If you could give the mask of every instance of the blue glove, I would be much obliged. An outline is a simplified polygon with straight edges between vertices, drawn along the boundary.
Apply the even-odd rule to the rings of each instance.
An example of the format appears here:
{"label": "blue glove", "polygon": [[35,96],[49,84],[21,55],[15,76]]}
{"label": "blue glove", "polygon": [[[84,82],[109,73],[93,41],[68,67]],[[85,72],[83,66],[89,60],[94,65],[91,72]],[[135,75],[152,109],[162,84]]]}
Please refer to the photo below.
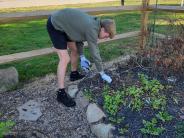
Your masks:
{"label": "blue glove", "polygon": [[83,55],[81,55],[80,58],[80,63],[81,67],[85,72],[89,72],[91,63],[90,62],[87,58],[86,60],[86,57]]}
{"label": "blue glove", "polygon": [[113,82],[112,81],[111,77],[104,73],[105,72],[100,72],[101,78],[105,81],[109,83]]}

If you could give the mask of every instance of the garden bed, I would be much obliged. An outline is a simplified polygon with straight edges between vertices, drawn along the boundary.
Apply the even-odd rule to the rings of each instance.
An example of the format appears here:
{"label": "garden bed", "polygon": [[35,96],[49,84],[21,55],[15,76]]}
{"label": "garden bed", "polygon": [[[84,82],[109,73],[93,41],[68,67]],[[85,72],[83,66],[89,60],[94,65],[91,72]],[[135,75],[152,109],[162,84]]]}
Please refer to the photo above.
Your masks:
{"label": "garden bed", "polygon": [[[183,64],[183,59],[180,61],[175,61],[179,54],[179,57],[183,56],[182,54],[183,41],[180,41],[180,49],[176,50],[170,48],[176,45],[171,42],[178,42],[178,40],[172,40],[168,42],[167,48],[168,46],[171,50],[175,50],[174,57],[168,51],[166,47],[159,49],[161,52],[154,55],[147,55],[141,58],[141,63],[139,56],[134,57],[130,59],[127,63],[120,63],[116,64],[114,69],[105,71],[112,77],[113,81],[110,85],[102,81],[99,75],[93,76],[95,77],[85,79],[79,83],[79,89],[83,91],[84,95],[92,102],[96,102],[106,114],[108,116],[102,121],[105,123],[110,123],[114,125],[116,129],[113,132],[115,136],[140,137],[145,137],[143,136],[152,137],[184,137],[184,85]],[[167,54],[170,56],[163,55],[163,50],[167,50]],[[149,60],[148,56],[150,57],[154,57],[154,61]],[[142,63],[148,64],[149,62],[149,66],[145,67]],[[158,51],[158,47],[155,51]],[[138,55],[143,55],[139,53]],[[177,64],[173,63],[177,62]]]}
{"label": "garden bed", "polygon": [[149,68],[142,67],[141,65],[135,64],[131,60],[126,64],[116,64],[116,68],[109,70],[105,71],[113,77],[113,82],[108,85],[102,81],[99,75],[93,76],[95,77],[85,79],[79,83],[79,89],[83,91],[84,95],[92,102],[97,103],[106,114],[107,118],[103,119],[104,123],[112,123],[116,128],[113,132],[115,136],[140,137],[146,136],[155,137],[180,137],[184,136],[184,100],[183,102],[184,94],[184,76],[181,75],[173,80],[170,77],[166,78],[161,75],[158,75],[162,72],[154,72]]}

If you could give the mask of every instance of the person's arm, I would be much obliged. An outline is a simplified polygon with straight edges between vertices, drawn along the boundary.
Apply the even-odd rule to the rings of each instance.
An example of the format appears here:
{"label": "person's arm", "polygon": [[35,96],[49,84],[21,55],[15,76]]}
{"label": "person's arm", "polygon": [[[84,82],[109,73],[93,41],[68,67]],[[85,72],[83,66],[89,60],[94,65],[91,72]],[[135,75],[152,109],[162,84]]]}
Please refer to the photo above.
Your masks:
{"label": "person's arm", "polygon": [[98,36],[99,35],[92,31],[90,32],[89,32],[87,36],[87,40],[89,48],[90,54],[91,54],[94,61],[97,69],[99,73],[100,74],[102,79],[107,82],[110,83],[112,82],[112,80],[110,76],[109,76],[104,72],[103,65],[99,50],[97,42]]}
{"label": "person's arm", "polygon": [[102,72],[103,71],[103,67],[102,60],[100,55],[98,46],[97,45],[97,40],[96,42],[94,41],[88,41],[89,49],[90,53],[92,57],[96,67],[98,71],[98,72]]}
{"label": "person's arm", "polygon": [[83,47],[84,43],[82,42],[76,42],[76,44],[78,52],[80,59],[80,65],[82,69],[86,72],[88,72],[90,69],[91,63],[90,62],[85,56],[83,52]]}
{"label": "person's arm", "polygon": [[103,71],[102,59],[101,58],[97,42],[98,36],[98,34],[94,31],[96,30],[89,30],[87,34],[86,33],[86,38],[88,43],[89,51],[94,61],[96,67],[98,71],[99,72]]}

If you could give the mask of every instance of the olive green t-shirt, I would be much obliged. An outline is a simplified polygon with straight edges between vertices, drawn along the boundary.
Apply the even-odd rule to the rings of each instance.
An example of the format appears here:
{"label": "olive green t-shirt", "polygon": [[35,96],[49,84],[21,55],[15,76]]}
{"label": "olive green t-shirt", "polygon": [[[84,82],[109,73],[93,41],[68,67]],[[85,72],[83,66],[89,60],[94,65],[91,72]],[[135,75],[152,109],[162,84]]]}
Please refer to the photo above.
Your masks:
{"label": "olive green t-shirt", "polygon": [[56,30],[64,31],[68,36],[71,40],[77,42],[79,53],[82,53],[82,47],[81,42],[87,41],[89,46],[89,50],[95,63],[96,67],[99,72],[104,70],[103,69],[102,62],[97,44],[98,37],[100,29],[100,20],[81,11],[77,9],[73,9],[67,8],[68,9],[60,10],[58,11],[53,13],[51,16],[51,21],[53,25]]}

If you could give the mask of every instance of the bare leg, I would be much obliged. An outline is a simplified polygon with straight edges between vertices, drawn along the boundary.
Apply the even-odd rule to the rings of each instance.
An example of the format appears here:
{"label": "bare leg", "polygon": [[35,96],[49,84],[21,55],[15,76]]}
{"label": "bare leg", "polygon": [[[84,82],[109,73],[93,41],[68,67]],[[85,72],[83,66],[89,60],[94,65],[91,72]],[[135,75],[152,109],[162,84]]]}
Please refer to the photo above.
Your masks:
{"label": "bare leg", "polygon": [[67,44],[69,48],[71,51],[70,57],[71,59],[71,71],[77,71],[78,63],[78,56],[79,58],[77,49],[76,44],[75,42],[68,42]]}
{"label": "bare leg", "polygon": [[55,49],[55,50],[57,53],[59,57],[59,62],[57,70],[58,83],[58,87],[61,89],[64,88],[64,80],[66,72],[67,66],[70,60],[70,58],[67,50],[63,50]]}

